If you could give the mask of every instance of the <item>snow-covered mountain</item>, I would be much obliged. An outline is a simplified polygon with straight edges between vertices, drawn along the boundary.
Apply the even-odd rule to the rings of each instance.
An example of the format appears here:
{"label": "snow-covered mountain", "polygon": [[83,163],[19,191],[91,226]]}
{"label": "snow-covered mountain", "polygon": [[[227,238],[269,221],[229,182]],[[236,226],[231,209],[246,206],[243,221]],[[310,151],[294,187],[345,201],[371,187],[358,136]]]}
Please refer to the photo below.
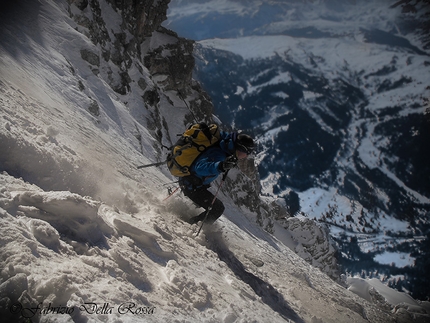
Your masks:
{"label": "snow-covered mountain", "polygon": [[429,1],[339,1],[335,0],[313,1],[189,1],[172,1],[166,25],[181,35],[198,41],[195,47],[196,64],[195,75],[213,99],[216,114],[225,123],[251,131],[259,138],[260,152],[257,159],[263,193],[289,208],[291,214],[300,212],[311,218],[330,225],[330,231],[339,246],[343,271],[364,276],[376,276],[401,290],[407,290],[420,299],[429,298],[429,280],[420,273],[429,271],[430,211],[430,180],[429,147],[430,137],[429,106],[430,82]]}
{"label": "snow-covered mountain", "polygon": [[377,281],[352,277],[334,280],[324,272],[334,275],[333,250],[324,228],[305,218],[297,217],[286,220],[289,230],[285,230],[274,218],[285,218],[285,211],[270,198],[260,198],[255,190],[259,180],[251,160],[233,173],[221,197],[227,207],[225,213],[212,228],[207,228],[196,238],[193,229],[184,220],[201,212],[178,192],[166,200],[169,190],[176,186],[165,167],[139,169],[135,166],[164,160],[166,152],[160,147],[170,144],[192,119],[213,121],[211,99],[192,78],[194,64],[192,43],[159,26],[165,17],[168,1],[31,0],[4,3],[0,15],[0,247],[0,307],[3,322],[336,322],[348,320],[359,322],[425,322],[430,312],[428,302],[417,301],[408,295],[388,288]]}

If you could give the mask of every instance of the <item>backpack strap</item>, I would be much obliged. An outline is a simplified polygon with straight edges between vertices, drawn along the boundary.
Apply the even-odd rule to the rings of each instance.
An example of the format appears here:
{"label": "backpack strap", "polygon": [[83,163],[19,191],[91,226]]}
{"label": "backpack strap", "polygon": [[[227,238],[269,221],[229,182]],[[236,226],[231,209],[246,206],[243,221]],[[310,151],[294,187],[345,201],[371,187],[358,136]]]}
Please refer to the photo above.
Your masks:
{"label": "backpack strap", "polygon": [[208,139],[210,143],[211,145],[212,143],[213,136],[212,134],[209,127],[206,123],[200,123],[200,127],[204,134]]}

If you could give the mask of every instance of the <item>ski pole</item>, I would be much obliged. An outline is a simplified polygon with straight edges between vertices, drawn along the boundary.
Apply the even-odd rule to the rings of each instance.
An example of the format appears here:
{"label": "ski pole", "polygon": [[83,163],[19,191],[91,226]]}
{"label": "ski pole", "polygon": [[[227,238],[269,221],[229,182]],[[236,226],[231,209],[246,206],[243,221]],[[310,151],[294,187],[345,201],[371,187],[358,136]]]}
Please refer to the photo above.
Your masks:
{"label": "ski pole", "polygon": [[221,187],[223,184],[226,178],[229,171],[228,169],[224,174],[221,181],[220,185],[219,185],[215,195],[214,196],[213,200],[212,200],[211,204],[208,208],[206,212],[205,216],[199,229],[196,235],[196,237],[197,237],[202,229],[203,226],[205,221],[206,221],[207,217],[211,210],[219,192]]}
{"label": "ski pole", "polygon": [[139,169],[155,166],[159,166],[165,163],[165,161],[161,161],[163,162],[154,163],[146,165],[143,165],[137,166],[137,169]]}
{"label": "ski pole", "polygon": [[172,196],[174,196],[172,195],[178,191],[180,187],[178,186],[177,188],[172,191],[169,191],[169,195],[161,201],[166,201],[168,199]]}

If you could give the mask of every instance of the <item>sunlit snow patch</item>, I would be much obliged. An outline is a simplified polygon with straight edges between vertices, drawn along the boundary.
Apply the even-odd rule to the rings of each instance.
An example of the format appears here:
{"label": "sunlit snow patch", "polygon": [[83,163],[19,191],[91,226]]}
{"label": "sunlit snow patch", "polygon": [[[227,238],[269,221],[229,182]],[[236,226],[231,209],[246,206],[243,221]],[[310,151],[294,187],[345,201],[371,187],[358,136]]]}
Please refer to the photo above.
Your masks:
{"label": "sunlit snow patch", "polygon": [[387,251],[383,253],[376,255],[374,258],[375,261],[381,264],[385,264],[389,265],[394,264],[396,267],[401,268],[408,266],[413,266],[415,261],[415,258],[411,257],[410,254],[406,253],[398,252],[389,252]]}

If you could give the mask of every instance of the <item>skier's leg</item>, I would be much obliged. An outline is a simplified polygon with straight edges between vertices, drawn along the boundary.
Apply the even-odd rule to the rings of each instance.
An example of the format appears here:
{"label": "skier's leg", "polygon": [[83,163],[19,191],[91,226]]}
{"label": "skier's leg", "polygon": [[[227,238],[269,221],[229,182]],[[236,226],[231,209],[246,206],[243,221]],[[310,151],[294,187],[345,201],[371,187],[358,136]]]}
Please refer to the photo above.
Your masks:
{"label": "skier's leg", "polygon": [[214,198],[214,195],[206,189],[202,188],[197,190],[184,192],[186,196],[192,200],[196,204],[205,209],[201,214],[190,219],[189,223],[193,224],[198,222],[203,221],[206,215],[208,208],[212,205],[212,207],[212,208],[206,218],[207,223],[211,224],[217,220],[223,213],[225,208],[222,202],[218,198],[214,201],[213,206],[212,202]]}

